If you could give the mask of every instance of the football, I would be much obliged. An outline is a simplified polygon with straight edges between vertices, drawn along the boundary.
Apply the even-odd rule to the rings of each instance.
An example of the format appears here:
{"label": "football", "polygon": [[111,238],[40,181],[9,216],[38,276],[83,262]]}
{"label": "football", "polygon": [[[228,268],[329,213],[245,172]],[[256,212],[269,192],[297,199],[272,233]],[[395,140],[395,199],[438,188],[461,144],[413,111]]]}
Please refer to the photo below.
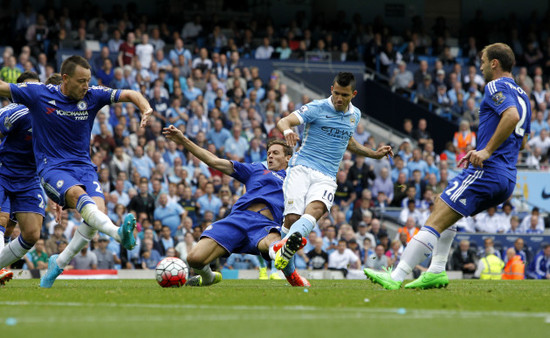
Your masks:
{"label": "football", "polygon": [[156,267],[156,279],[158,283],[161,287],[181,287],[186,283],[188,275],[189,270],[187,264],[182,260],[178,258],[174,257],[167,257],[160,261]]}

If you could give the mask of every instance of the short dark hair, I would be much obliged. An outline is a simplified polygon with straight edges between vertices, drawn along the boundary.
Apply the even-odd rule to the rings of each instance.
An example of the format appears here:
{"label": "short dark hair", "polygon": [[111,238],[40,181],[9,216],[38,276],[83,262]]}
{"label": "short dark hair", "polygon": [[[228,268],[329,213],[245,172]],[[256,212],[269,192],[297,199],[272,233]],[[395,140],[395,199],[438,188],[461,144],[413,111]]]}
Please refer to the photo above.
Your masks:
{"label": "short dark hair", "polygon": [[486,54],[488,62],[494,59],[498,60],[500,64],[503,71],[507,72],[511,72],[513,67],[515,63],[515,58],[513,50],[506,44],[502,43],[495,43],[485,47],[482,52]]}
{"label": "short dark hair", "polygon": [[290,146],[289,147],[285,141],[277,139],[272,139],[274,140],[269,141],[267,146],[267,150],[269,150],[270,147],[276,144],[280,145],[283,147],[285,155],[286,156],[290,155],[291,157],[293,154],[293,150]]}
{"label": "short dark hair", "polygon": [[91,69],[90,65],[86,59],[82,57],[77,55],[74,55],[64,60],[61,66],[61,72],[60,70],[61,75],[68,74],[66,75],[72,76],[77,66],[80,66],[86,69]]}
{"label": "short dark hair", "polygon": [[25,71],[17,78],[16,82],[18,83],[22,83],[30,79],[38,81],[40,81],[40,79],[37,73],[30,71]]}
{"label": "short dark hair", "polygon": [[60,73],[54,73],[46,80],[45,84],[48,85],[48,84],[59,85],[62,83],[62,77]]}
{"label": "short dark hair", "polygon": [[333,83],[337,83],[339,85],[343,87],[351,86],[351,90],[354,91],[356,87],[356,83],[355,78],[353,74],[348,72],[339,72],[334,79]]}

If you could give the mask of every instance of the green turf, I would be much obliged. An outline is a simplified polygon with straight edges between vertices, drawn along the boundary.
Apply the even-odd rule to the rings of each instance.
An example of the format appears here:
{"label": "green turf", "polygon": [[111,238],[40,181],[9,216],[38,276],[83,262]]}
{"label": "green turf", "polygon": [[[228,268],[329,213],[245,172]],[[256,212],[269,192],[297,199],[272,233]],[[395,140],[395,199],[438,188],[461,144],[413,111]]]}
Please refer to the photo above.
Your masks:
{"label": "green turf", "polygon": [[[228,280],[212,287],[196,288],[162,289],[153,280],[57,281],[52,289],[39,289],[37,280],[13,280],[0,291],[0,337],[9,337],[247,337],[444,337],[550,337],[550,281],[451,281],[449,288],[421,291],[409,290],[387,291],[366,281],[328,280],[314,280],[307,293],[304,288],[292,288],[283,281]],[[7,318],[15,318],[16,325],[6,325]]]}

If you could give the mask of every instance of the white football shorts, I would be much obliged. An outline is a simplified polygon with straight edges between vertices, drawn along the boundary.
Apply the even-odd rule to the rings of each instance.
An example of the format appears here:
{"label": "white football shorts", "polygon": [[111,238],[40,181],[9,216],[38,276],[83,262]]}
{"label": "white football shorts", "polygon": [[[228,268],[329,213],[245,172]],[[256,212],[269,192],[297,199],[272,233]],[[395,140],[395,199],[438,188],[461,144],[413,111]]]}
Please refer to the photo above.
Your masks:
{"label": "white football shorts", "polygon": [[314,201],[319,201],[323,202],[329,211],[334,201],[334,194],[337,188],[335,179],[316,170],[300,165],[287,169],[287,174],[283,185],[283,189],[285,204],[284,215],[291,214],[295,214],[302,215],[307,205]]}

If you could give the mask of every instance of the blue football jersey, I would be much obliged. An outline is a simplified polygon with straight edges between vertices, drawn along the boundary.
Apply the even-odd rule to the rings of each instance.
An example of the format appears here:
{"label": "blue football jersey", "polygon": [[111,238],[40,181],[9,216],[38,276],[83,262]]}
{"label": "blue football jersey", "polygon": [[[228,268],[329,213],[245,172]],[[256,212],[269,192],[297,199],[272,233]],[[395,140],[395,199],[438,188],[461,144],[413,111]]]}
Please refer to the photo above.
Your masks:
{"label": "blue football jersey", "polygon": [[4,137],[2,144],[0,146],[0,174],[11,177],[22,178],[31,178],[37,176],[34,154],[32,148],[32,130],[30,114],[28,108],[22,105],[12,103],[0,109],[0,132]]}
{"label": "blue football jersey", "polygon": [[335,179],[341,161],[350,139],[354,133],[361,116],[361,111],[350,103],[348,111],[344,112],[336,111],[330,97],[322,100],[316,100],[303,106],[294,113],[305,126],[302,138],[302,143],[300,148],[294,155],[289,164],[290,167],[301,165],[314,169],[334,178]]}
{"label": "blue football jersey", "polygon": [[282,224],[284,205],[284,199],[282,187],[286,172],[285,170],[276,171],[271,171],[267,169],[260,163],[255,163],[249,164],[232,161],[235,171],[231,176],[246,185],[246,193],[237,200],[232,209],[232,212],[236,210],[245,210],[253,203],[265,203],[271,212],[274,221],[278,224]]}
{"label": "blue football jersey", "polygon": [[69,98],[61,92],[60,86],[29,82],[30,83],[10,84],[10,88],[13,101],[28,106],[32,118],[33,138],[33,146],[37,168],[40,173],[47,168],[56,167],[70,163],[92,164],[90,157],[90,145],[91,131],[96,114],[104,106],[118,101],[120,94],[119,90],[98,86],[90,87],[82,100],[76,101]]}
{"label": "blue football jersey", "polygon": [[484,168],[496,169],[510,179],[515,181],[516,177],[516,165],[520,148],[525,134],[530,134],[531,109],[529,97],[513,79],[506,77],[502,77],[488,83],[485,88],[485,94],[480,106],[479,115],[479,128],[477,138],[477,150],[484,149],[494,133],[500,121],[500,115],[506,110],[511,107],[516,107],[519,114],[520,119],[514,131],[501,145],[483,164]]}

